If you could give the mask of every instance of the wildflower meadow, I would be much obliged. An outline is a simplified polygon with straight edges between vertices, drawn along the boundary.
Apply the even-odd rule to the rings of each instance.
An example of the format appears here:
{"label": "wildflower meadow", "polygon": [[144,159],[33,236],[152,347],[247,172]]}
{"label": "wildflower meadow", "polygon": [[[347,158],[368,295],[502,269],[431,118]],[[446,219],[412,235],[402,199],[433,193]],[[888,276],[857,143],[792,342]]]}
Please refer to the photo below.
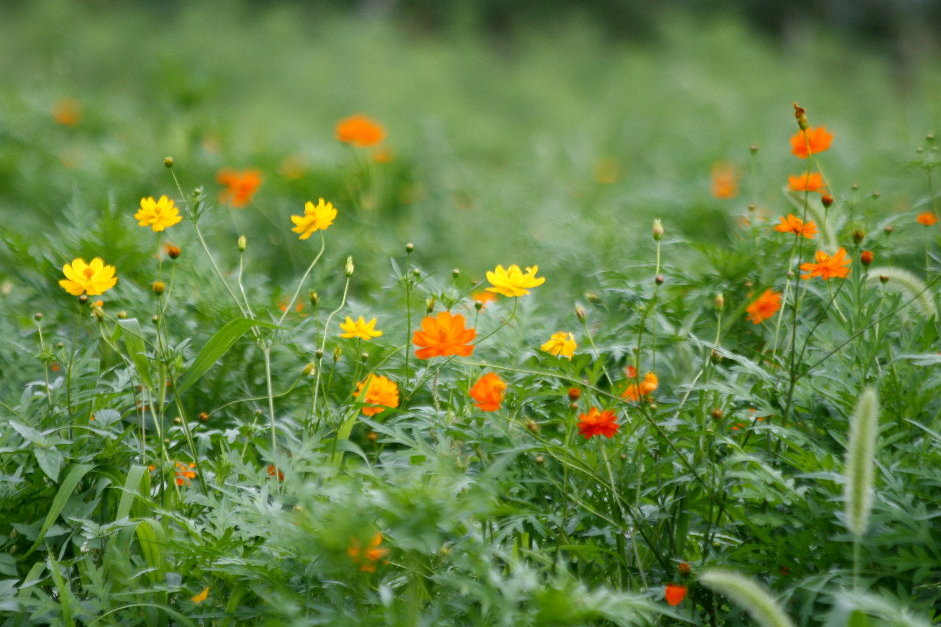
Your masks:
{"label": "wildflower meadow", "polygon": [[[42,2],[0,8],[0,65],[11,70],[16,56],[37,79],[4,71],[0,88],[0,625],[112,625],[928,625],[941,623],[941,247],[938,112],[930,59],[904,96],[885,86],[891,75],[876,53],[843,72],[842,42],[824,37],[786,56],[766,45],[739,22],[719,18],[707,28],[680,17],[655,46],[619,46],[577,20],[550,38],[535,30],[517,34],[505,59],[475,30],[410,36],[403,25],[337,14],[320,23],[298,7],[177,7],[169,18],[154,7],[125,8],[120,30],[88,6]],[[663,94],[655,90],[665,67],[675,71]],[[129,34],[146,32],[125,55]]]}

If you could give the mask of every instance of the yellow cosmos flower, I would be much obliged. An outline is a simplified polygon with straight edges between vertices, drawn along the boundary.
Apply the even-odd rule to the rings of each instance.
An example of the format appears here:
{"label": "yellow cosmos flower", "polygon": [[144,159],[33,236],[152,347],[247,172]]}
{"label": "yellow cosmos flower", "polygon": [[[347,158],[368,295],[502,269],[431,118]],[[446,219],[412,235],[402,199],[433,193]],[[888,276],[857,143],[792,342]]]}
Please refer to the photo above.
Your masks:
{"label": "yellow cosmos flower", "polygon": [[196,604],[200,604],[207,599],[210,588],[207,585],[201,592],[191,597],[191,601]]}
{"label": "yellow cosmos flower", "polygon": [[541,350],[556,356],[562,356],[571,359],[577,346],[576,342],[572,333],[564,332],[558,332],[553,334],[548,341],[541,346]]}
{"label": "yellow cosmos flower", "polygon": [[375,316],[367,323],[362,315],[354,322],[350,316],[347,316],[344,322],[340,324],[340,329],[345,332],[339,337],[347,339],[356,338],[369,341],[373,338],[381,336],[383,332],[375,329],[376,321]]}
{"label": "yellow cosmos flower", "polygon": [[163,194],[157,201],[152,197],[142,198],[140,202],[140,209],[135,213],[134,217],[138,222],[139,226],[144,227],[151,227],[154,232],[159,232],[180,222],[182,218],[180,216],[177,208],[172,200]]}
{"label": "yellow cosmos flower", "polygon": [[300,234],[299,239],[304,240],[310,237],[315,231],[328,229],[337,215],[337,211],[332,203],[320,198],[318,204],[314,205],[311,201],[305,202],[305,211],[303,216],[291,216],[291,219],[295,226],[292,231]]}
{"label": "yellow cosmos flower", "polygon": [[493,270],[486,273],[487,280],[491,283],[492,287],[485,288],[489,291],[509,297],[515,297],[530,293],[528,289],[541,285],[545,282],[545,277],[535,277],[538,270],[538,266],[527,267],[525,275],[520,269],[518,265],[514,264],[505,269],[501,264]]}
{"label": "yellow cosmos flower", "polygon": [[68,293],[79,297],[84,293],[90,296],[100,295],[115,286],[117,279],[115,275],[115,267],[111,265],[105,265],[101,258],[96,257],[88,264],[81,258],[74,259],[71,264],[65,264],[62,271],[66,277],[58,282]]}

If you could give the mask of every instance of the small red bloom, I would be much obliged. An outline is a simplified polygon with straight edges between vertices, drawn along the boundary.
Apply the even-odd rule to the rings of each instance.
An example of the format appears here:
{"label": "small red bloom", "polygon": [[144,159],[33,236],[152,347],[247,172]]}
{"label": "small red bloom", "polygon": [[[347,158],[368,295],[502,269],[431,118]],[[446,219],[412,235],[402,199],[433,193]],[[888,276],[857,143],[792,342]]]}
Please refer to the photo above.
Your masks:
{"label": "small red bloom", "polygon": [[664,587],[664,597],[667,603],[671,606],[677,606],[685,599],[687,592],[687,587],[685,586],[673,584],[670,584]]}
{"label": "small red bloom", "polygon": [[928,211],[919,214],[916,219],[918,223],[922,224],[924,226],[931,226],[938,222],[938,217],[932,212]]}
{"label": "small red bloom", "polygon": [[612,410],[606,410],[600,411],[592,406],[587,414],[580,414],[578,427],[581,434],[586,439],[596,435],[602,435],[611,439],[620,427],[616,421],[617,418]]}

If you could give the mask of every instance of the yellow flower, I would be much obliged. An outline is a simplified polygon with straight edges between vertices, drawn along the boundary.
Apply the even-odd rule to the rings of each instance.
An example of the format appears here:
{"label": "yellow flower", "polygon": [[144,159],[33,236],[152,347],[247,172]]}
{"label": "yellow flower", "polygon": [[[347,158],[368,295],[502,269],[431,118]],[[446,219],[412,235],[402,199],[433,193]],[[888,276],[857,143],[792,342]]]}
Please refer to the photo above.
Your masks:
{"label": "yellow flower", "polygon": [[545,277],[535,277],[538,270],[538,266],[527,267],[524,275],[518,265],[514,264],[505,269],[500,264],[493,270],[486,273],[487,280],[491,283],[492,287],[485,288],[489,291],[509,297],[515,297],[530,293],[528,289],[541,285],[545,282]]}
{"label": "yellow flower", "polygon": [[577,345],[572,333],[564,332],[558,332],[553,334],[548,341],[541,346],[541,350],[556,356],[562,356],[570,359],[572,358]]}
{"label": "yellow flower", "polygon": [[305,202],[305,211],[303,216],[291,216],[291,219],[295,226],[292,231],[300,234],[299,239],[303,240],[309,238],[315,231],[328,229],[337,215],[337,211],[331,202],[324,201],[321,197],[315,206],[311,201]]}
{"label": "yellow flower", "polygon": [[345,332],[339,337],[347,339],[356,338],[369,341],[373,338],[381,336],[383,332],[375,329],[376,321],[375,316],[367,323],[362,315],[354,322],[350,316],[347,316],[344,322],[340,324],[340,329]]}
{"label": "yellow flower", "polygon": [[73,295],[78,296],[84,293],[90,296],[100,295],[115,286],[117,279],[115,275],[115,266],[105,265],[101,258],[96,257],[88,264],[81,258],[74,259],[71,264],[64,264],[63,273],[67,278],[59,281],[60,286]]}
{"label": "yellow flower", "polygon": [[182,218],[180,216],[177,208],[172,200],[163,195],[157,201],[152,197],[142,198],[140,202],[140,209],[134,214],[134,218],[138,221],[139,226],[144,227],[150,226],[154,232],[159,232],[180,222]]}
{"label": "yellow flower", "polygon": [[207,599],[210,588],[207,585],[201,592],[191,597],[191,601],[196,604],[200,604]]}

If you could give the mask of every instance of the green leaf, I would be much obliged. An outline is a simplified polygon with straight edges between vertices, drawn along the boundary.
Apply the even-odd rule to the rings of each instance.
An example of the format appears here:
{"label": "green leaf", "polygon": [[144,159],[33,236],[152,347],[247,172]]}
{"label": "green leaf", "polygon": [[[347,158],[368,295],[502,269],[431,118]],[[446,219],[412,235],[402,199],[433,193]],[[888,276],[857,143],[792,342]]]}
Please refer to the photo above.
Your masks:
{"label": "green leaf", "polygon": [[33,453],[39,466],[46,475],[53,481],[58,481],[59,474],[64,460],[63,455],[57,448],[46,448],[38,447],[33,449]]}
{"label": "green leaf", "polygon": [[26,555],[30,554],[37,548],[44,538],[49,529],[62,511],[80,481],[95,466],[92,464],[81,464],[71,467],[71,468],[63,481],[53,500],[52,504],[42,525],[36,540]]}
{"label": "green leaf", "polygon": [[123,331],[122,336],[130,358],[135,367],[142,383],[148,387],[152,387],[152,379],[150,375],[150,362],[147,356],[147,352],[142,333],[138,320],[133,318],[118,320],[118,324]]}
{"label": "green leaf", "polygon": [[128,473],[126,480],[123,487],[123,492],[115,516],[115,520],[122,520],[128,516],[135,499],[141,494],[142,480],[147,472],[147,468],[143,466],[132,466]]}
{"label": "green leaf", "polygon": [[140,521],[136,528],[136,532],[143,556],[150,569],[149,575],[154,584],[164,580],[165,568],[165,557],[164,548],[167,544],[166,535],[160,523],[152,518],[148,518]]}
{"label": "green leaf", "polygon": [[264,326],[270,328],[278,328],[277,325],[261,321],[244,318],[237,318],[230,321],[217,331],[203,347],[187,370],[180,377],[176,385],[176,394],[182,394],[205,374],[234,344],[240,337],[250,329],[257,326]]}

